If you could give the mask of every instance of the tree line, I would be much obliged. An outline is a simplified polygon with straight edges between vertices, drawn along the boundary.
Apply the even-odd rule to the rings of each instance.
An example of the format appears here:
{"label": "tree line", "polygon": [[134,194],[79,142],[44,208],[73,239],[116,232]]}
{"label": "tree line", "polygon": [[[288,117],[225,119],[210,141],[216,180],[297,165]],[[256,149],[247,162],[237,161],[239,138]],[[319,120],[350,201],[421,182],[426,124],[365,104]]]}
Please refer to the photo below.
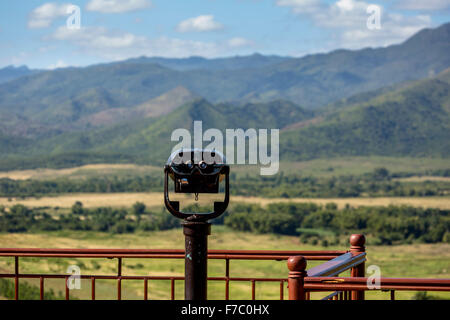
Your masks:
{"label": "tree line", "polygon": [[302,241],[314,244],[326,240],[323,244],[330,242],[339,241],[339,236],[354,233],[363,233],[369,235],[374,244],[396,244],[417,242],[422,243],[434,243],[445,242],[450,243],[450,210],[416,208],[407,206],[369,207],[346,207],[340,210],[333,202],[324,206],[313,204],[275,203],[264,207],[254,204],[239,204],[231,208],[224,219],[224,224],[235,230],[263,233],[270,233],[300,236]]}
{"label": "tree line", "polygon": [[76,202],[72,207],[70,213],[58,215],[52,215],[39,208],[35,209],[29,208],[20,204],[15,205],[8,209],[0,207],[0,232],[16,233],[50,231],[67,230],[94,231],[116,233],[132,233],[139,230],[146,231],[162,230],[171,229],[179,226],[180,221],[165,212],[163,208],[158,212],[154,212],[148,211],[143,203],[136,203],[130,210],[106,207],[91,209],[84,208],[82,202]]}
{"label": "tree line", "polygon": [[[304,176],[300,174],[286,174],[282,172],[274,176],[244,175],[231,174],[231,193],[235,195],[291,198],[296,197],[355,197],[368,196],[372,197],[385,196],[442,196],[450,193],[450,182],[442,181],[407,182],[399,181],[395,178],[408,175],[390,174],[388,170],[381,167],[372,172],[360,175],[349,175],[333,177],[320,177]],[[77,193],[112,193],[135,192],[163,192],[163,174],[153,173],[144,176],[128,177],[90,178],[77,180],[65,178],[47,181],[35,180],[22,180],[0,179],[0,197],[37,197],[52,194]]]}
{"label": "tree line", "polygon": [[[429,243],[450,242],[450,210],[416,208],[407,206],[369,207],[352,207],[338,208],[336,204],[319,205],[311,203],[276,203],[263,207],[259,205],[238,203],[231,206],[224,215],[212,222],[216,224],[223,224],[234,230],[258,233],[268,233],[299,236],[301,241],[313,244],[321,243],[323,245],[338,243],[343,236],[347,237],[350,233],[363,233],[369,235],[373,244]],[[20,204],[7,209],[0,206],[0,232],[16,233],[21,232],[34,232],[66,230],[76,230],[115,233],[131,233],[139,231],[148,231],[165,230],[180,227],[180,221],[172,216],[164,209],[149,211],[143,203],[136,202],[129,210],[105,207],[92,209],[84,208],[82,202],[76,202],[68,214],[52,215],[39,208],[28,208]],[[207,212],[207,208],[201,208],[196,205],[192,205],[185,209],[190,212]]]}

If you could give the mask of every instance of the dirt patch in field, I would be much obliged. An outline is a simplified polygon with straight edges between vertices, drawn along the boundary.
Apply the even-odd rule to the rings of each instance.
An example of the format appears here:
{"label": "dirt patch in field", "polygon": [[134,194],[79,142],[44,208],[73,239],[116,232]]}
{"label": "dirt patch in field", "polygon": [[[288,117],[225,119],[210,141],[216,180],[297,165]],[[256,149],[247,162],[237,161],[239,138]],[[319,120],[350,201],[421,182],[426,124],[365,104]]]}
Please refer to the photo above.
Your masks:
{"label": "dirt patch in field", "polygon": [[[19,203],[29,207],[52,207],[69,208],[77,201],[81,201],[85,207],[89,208],[100,207],[124,207],[128,208],[137,202],[141,202],[145,203],[147,207],[163,206],[163,193],[118,193],[100,194],[96,193],[80,194],[69,194],[53,197],[31,198],[0,198],[0,205],[10,207]],[[402,197],[358,198],[294,198],[290,199],[280,198],[265,198],[255,197],[233,196],[230,201],[231,204],[239,202],[244,203],[255,203],[265,206],[271,203],[287,202],[302,203],[314,203],[323,205],[332,202],[337,204],[339,208],[344,208],[347,204],[353,207],[366,206],[375,206],[404,205],[416,207],[450,209],[450,197]],[[200,195],[199,204],[204,205],[221,199],[221,195]],[[185,203],[195,203],[194,197],[187,195],[177,195],[172,199],[181,201]]]}

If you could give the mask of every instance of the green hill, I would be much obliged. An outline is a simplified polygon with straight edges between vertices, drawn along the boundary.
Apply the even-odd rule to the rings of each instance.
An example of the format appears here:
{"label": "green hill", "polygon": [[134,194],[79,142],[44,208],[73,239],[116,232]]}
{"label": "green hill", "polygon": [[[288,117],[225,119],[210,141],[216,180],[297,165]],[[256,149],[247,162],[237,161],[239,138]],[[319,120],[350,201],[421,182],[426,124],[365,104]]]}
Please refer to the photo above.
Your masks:
{"label": "green hill", "polygon": [[297,129],[292,125],[293,129],[287,130],[282,134],[281,151],[285,158],[294,160],[347,155],[377,155],[425,157],[433,156],[442,157],[450,157],[450,69],[434,78],[420,81],[404,88],[382,93],[367,101],[354,104],[321,117],[320,121],[310,121],[310,124]]}
{"label": "green hill", "polygon": [[66,133],[46,139],[40,139],[23,147],[18,147],[6,157],[0,157],[0,168],[11,168],[17,165],[21,167],[38,166],[60,166],[66,161],[70,161],[70,165],[77,164],[107,162],[131,162],[160,164],[164,163],[175,143],[170,141],[172,131],[178,128],[185,128],[192,131],[193,120],[199,120],[203,122],[203,130],[210,128],[217,128],[221,130],[228,128],[282,128],[292,123],[304,120],[313,117],[313,112],[305,110],[290,102],[284,101],[275,101],[271,103],[249,104],[238,106],[227,104],[212,104],[202,98],[178,108],[176,112],[157,118],[144,118],[140,120],[128,121],[117,125],[85,132],[72,133]]}
{"label": "green hill", "polygon": [[237,105],[229,104],[213,104],[202,98],[182,106],[174,112],[155,118],[144,118],[90,131],[65,133],[52,137],[28,143],[23,147],[15,148],[9,144],[10,151],[0,162],[2,168],[38,166],[64,166],[64,163],[76,164],[108,162],[127,162],[163,164],[175,143],[170,141],[172,130],[179,128],[185,128],[192,131],[193,120],[203,120],[203,129],[216,128],[223,130],[227,128],[281,128],[280,147],[282,159],[289,161],[342,156],[371,156],[450,157],[450,71],[448,70],[435,77],[420,81],[389,91],[384,90],[366,101],[354,103],[327,113],[319,114],[301,108],[293,103],[285,101],[277,101],[266,103]]}

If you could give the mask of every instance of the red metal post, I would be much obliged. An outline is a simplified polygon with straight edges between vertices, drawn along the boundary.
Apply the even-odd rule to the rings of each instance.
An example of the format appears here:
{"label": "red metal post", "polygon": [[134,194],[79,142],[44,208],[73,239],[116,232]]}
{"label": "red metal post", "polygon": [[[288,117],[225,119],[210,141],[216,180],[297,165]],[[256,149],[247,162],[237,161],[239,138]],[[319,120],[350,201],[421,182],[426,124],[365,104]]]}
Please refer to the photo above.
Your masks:
{"label": "red metal post", "polygon": [[171,300],[175,300],[175,279],[172,278],[171,281]]}
{"label": "red metal post", "polygon": [[122,274],[122,258],[118,258],[118,276],[121,276]]}
{"label": "red metal post", "polygon": [[40,280],[40,300],[44,300],[44,279],[41,275]]}
{"label": "red metal post", "polygon": [[15,281],[15,300],[19,300],[19,257],[17,256],[15,256],[15,276],[16,274]]}
{"label": "red metal post", "polygon": [[144,281],[144,300],[148,300],[148,280],[147,277]]}
{"label": "red metal post", "polygon": [[293,256],[288,259],[288,267],[289,271],[288,282],[289,296],[289,300],[305,300],[304,279],[306,276],[306,269],[307,263],[306,259],[302,256]]}
{"label": "red metal post", "polygon": [[280,281],[280,300],[284,300],[284,281]]}
{"label": "red metal post", "polygon": [[117,286],[118,284],[118,287],[117,300],[121,300],[121,278],[117,279],[118,281]]}
{"label": "red metal post", "polygon": [[121,278],[120,278],[122,275],[122,258],[119,257],[118,260],[118,280],[117,284],[118,288],[117,287],[118,291],[117,298],[119,300],[121,300]]}
{"label": "red metal post", "polygon": [[91,299],[94,300],[96,299],[95,292],[95,279],[93,276],[91,279]]}
{"label": "red metal post", "polygon": [[65,299],[68,300],[70,299],[69,287],[68,280],[69,282],[69,277],[65,277]]}
{"label": "red metal post", "polygon": [[[351,246],[350,248],[350,252],[355,255],[365,252],[365,242],[366,240],[364,235],[360,234],[353,234],[350,238],[350,242]],[[365,277],[365,264],[364,262],[356,266],[351,269],[351,277]],[[365,291],[352,291],[351,296],[351,300],[364,300],[365,296]]]}
{"label": "red metal post", "polygon": [[255,280],[253,280],[251,281],[252,285],[252,300],[255,300],[256,296],[255,284]]}
{"label": "red metal post", "polygon": [[226,276],[225,287],[225,300],[229,300],[229,285],[230,265],[230,261],[229,259],[225,259],[226,263],[225,278]]}
{"label": "red metal post", "polygon": [[226,279],[225,282],[225,300],[229,300],[229,279]]}

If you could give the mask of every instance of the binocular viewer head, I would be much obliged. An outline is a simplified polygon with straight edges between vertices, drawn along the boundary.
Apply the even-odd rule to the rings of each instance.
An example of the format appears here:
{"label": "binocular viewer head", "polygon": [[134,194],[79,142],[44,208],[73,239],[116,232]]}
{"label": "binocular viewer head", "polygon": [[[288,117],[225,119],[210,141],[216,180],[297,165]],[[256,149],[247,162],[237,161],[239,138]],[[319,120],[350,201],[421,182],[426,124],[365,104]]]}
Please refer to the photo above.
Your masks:
{"label": "binocular viewer head", "polygon": [[180,149],[172,154],[169,158],[166,164],[166,169],[169,173],[169,177],[174,181],[175,187],[175,193],[218,193],[220,182],[224,179],[225,175],[230,169],[225,163],[225,158],[222,153],[214,150],[192,149]]}
{"label": "binocular viewer head", "polygon": [[[201,220],[208,220],[216,217],[222,214],[227,208],[229,201],[229,167],[226,163],[224,155],[220,151],[201,149],[181,149],[171,154],[164,168],[165,175],[164,186],[164,196],[166,208],[175,216],[183,219],[200,221]],[[214,202],[214,211],[205,214],[191,213],[184,213],[180,211],[179,201],[170,201],[169,196],[169,177],[174,183],[175,193],[193,193],[197,196],[200,193],[219,193],[220,182],[225,181],[225,198],[223,202]]]}

